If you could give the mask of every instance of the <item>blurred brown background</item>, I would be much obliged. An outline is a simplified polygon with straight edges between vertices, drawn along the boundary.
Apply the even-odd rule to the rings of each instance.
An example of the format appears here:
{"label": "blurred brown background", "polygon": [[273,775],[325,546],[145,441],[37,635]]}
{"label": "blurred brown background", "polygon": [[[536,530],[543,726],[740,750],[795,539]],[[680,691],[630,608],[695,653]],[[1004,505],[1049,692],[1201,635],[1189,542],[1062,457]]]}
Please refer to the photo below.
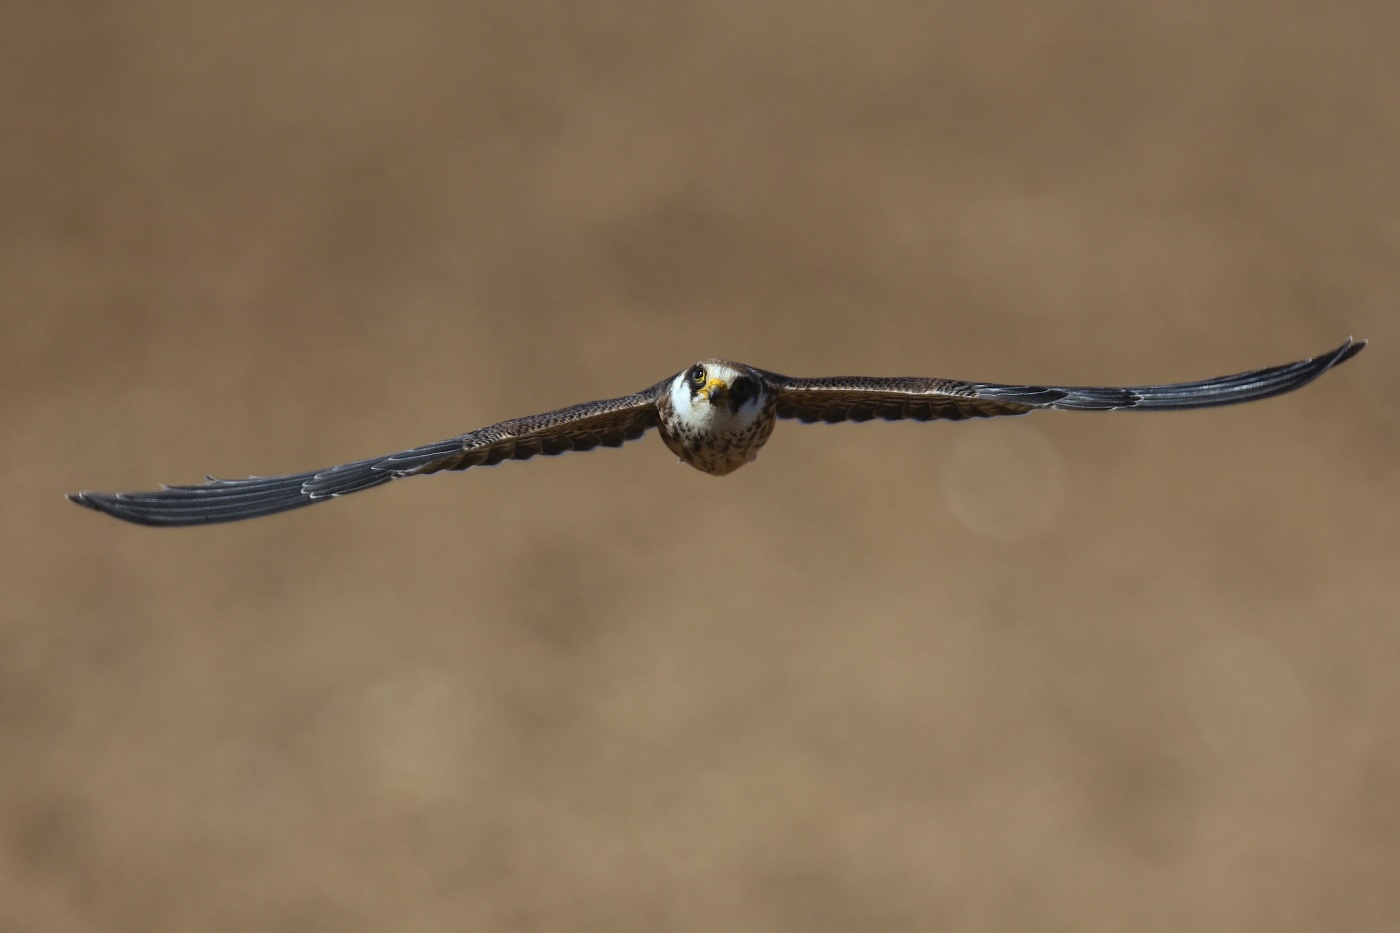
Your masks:
{"label": "blurred brown background", "polygon": [[[20,931],[865,930],[1375,930],[1400,928],[1400,317],[1400,13],[1394,3],[1089,2],[561,3],[6,2],[0,6],[0,294],[5,490],[0,641],[0,929]],[[314,468],[425,442],[508,417],[635,390],[716,353],[792,374],[875,373],[1097,384],[1197,378],[1315,354],[1352,333],[1374,341],[1363,356],[1294,396],[1192,415],[1044,415],[995,423],[781,427],[757,465],[721,481],[678,466],[658,442],[420,480],[255,523],[176,531],[136,528],[69,506],[62,493]]]}

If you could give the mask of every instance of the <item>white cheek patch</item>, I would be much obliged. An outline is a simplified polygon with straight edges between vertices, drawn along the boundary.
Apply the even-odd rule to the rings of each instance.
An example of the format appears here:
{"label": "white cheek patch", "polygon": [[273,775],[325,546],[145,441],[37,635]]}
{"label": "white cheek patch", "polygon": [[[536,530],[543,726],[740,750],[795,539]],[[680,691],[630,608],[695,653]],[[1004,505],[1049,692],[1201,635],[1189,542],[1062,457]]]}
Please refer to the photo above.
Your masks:
{"label": "white cheek patch", "polygon": [[760,408],[760,399],[756,396],[745,401],[734,415],[735,419],[747,424],[758,416]]}
{"label": "white cheek patch", "polygon": [[692,398],[686,376],[682,375],[673,382],[670,391],[671,402],[673,408],[685,423],[698,427],[709,422],[710,405]]}

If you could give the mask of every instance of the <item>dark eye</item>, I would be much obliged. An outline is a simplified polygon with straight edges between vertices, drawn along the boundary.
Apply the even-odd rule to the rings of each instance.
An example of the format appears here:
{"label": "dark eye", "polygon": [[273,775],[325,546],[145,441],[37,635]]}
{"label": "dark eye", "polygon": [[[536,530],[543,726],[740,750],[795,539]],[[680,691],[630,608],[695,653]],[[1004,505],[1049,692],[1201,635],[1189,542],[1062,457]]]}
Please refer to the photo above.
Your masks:
{"label": "dark eye", "polygon": [[698,385],[703,385],[706,379],[706,372],[703,366],[697,365],[691,369],[689,376],[691,381]]}

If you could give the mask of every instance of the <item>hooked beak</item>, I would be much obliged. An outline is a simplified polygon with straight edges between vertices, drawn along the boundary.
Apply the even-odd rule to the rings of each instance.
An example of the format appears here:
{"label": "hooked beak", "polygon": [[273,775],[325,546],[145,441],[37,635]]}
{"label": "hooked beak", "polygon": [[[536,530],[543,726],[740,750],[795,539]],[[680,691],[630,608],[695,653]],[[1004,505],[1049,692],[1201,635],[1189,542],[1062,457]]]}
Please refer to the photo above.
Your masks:
{"label": "hooked beak", "polygon": [[711,404],[720,404],[726,401],[729,395],[729,386],[723,381],[716,378],[709,381],[699,394],[703,395]]}

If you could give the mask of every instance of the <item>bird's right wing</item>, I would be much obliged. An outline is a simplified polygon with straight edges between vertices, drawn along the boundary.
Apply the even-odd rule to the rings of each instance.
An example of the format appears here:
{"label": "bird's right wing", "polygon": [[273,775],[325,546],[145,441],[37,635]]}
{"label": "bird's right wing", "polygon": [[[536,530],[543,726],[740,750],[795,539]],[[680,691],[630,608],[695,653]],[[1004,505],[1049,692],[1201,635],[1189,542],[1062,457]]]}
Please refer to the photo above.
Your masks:
{"label": "bird's right wing", "polygon": [[314,472],[226,481],[209,477],[204,484],[167,486],[155,491],[114,493],[82,492],[68,496],[76,503],[133,523],[162,526],[207,524],[239,520],[286,511],[377,486],[399,477],[496,464],[506,460],[617,446],[640,437],[657,424],[656,387],[631,396],[591,402],[494,424],[456,437],[382,457],[367,459]]}

